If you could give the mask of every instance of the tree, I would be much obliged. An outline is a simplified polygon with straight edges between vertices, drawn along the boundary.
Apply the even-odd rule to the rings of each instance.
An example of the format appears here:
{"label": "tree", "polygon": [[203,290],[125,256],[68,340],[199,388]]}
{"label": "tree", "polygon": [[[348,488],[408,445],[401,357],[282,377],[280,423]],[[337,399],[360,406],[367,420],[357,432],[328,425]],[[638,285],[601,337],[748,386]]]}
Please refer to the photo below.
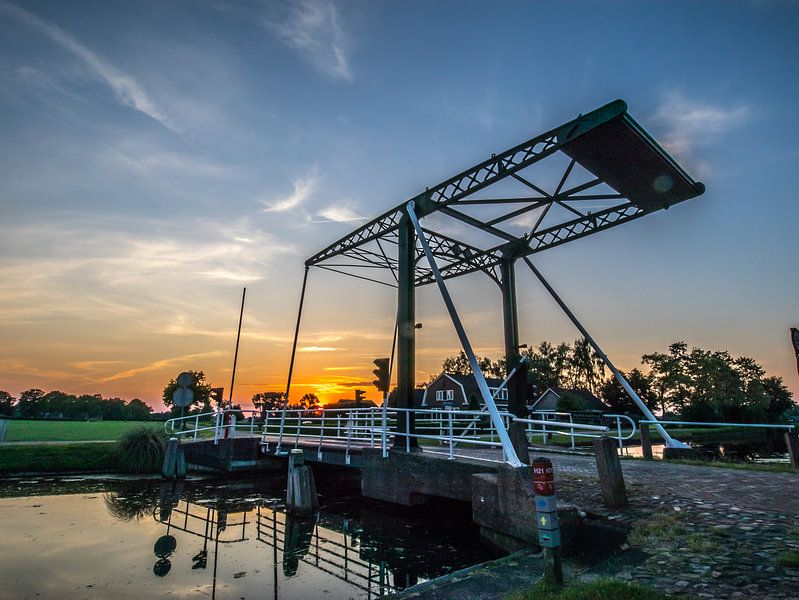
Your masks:
{"label": "tree", "polygon": [[658,353],[646,354],[642,356],[642,363],[650,366],[650,373],[653,379],[653,387],[661,410],[664,414],[670,408],[681,409],[688,396],[687,388],[689,381],[687,373],[687,343],[680,341],[670,345],[668,354]]}
{"label": "tree", "polygon": [[563,391],[558,399],[556,407],[558,412],[574,412],[587,410],[588,406],[585,399],[569,391]]}
{"label": "tree", "polygon": [[320,403],[318,398],[315,394],[311,393],[307,393],[301,397],[300,402],[300,406],[305,409],[315,410],[319,408]]}
{"label": "tree", "polygon": [[762,380],[763,389],[769,401],[766,411],[766,417],[768,421],[772,422],[782,417],[791,409],[797,406],[792,399],[792,395],[788,388],[783,384],[782,378],[775,376],[767,377]]}
{"label": "tree", "polygon": [[569,381],[569,387],[596,392],[604,375],[604,363],[585,338],[576,340],[568,355],[566,362]]}
{"label": "tree", "polygon": [[263,414],[266,412],[282,409],[284,400],[284,392],[263,392],[255,394],[252,398],[252,405]]}
{"label": "tree", "polygon": [[[205,382],[205,376],[203,371],[187,371],[193,375],[194,381],[192,385],[188,386],[192,391],[194,395],[191,404],[187,407],[186,414],[190,414],[192,407],[197,406],[202,407],[202,410],[210,410],[210,394],[212,389],[212,385]],[[175,392],[179,388],[176,379],[171,379],[164,389],[162,395],[162,400],[165,406],[169,407],[174,415],[180,414],[180,408],[173,406],[173,402],[172,398]]]}
{"label": "tree", "polygon": [[442,364],[442,371],[449,374],[466,375],[471,375],[473,372],[468,359],[464,352],[461,350],[458,355],[449,357],[444,360]]}
{"label": "tree", "polygon": [[[446,373],[460,375],[472,375],[473,371],[468,358],[462,349],[458,355],[447,357],[442,364],[442,371]],[[494,362],[490,358],[476,356],[477,361],[481,371],[487,377],[503,378],[505,375],[505,362],[503,357]]]}
{"label": "tree", "polygon": [[26,417],[37,417],[41,416],[42,408],[41,400],[45,393],[43,390],[36,388],[32,388],[22,392],[16,406],[21,416]]}
{"label": "tree", "polygon": [[14,406],[16,399],[10,395],[7,391],[0,390],[0,415],[13,416],[14,412]]}
{"label": "tree", "polygon": [[149,419],[153,409],[138,398],[135,398],[128,402],[125,408],[126,420],[145,420]]}
{"label": "tree", "polygon": [[[600,397],[615,413],[641,413],[640,409],[615,377],[610,377],[603,382],[599,388]],[[657,405],[652,390],[652,381],[650,375],[642,373],[639,369],[634,369],[626,374],[622,373],[630,385],[639,397],[650,409]]]}

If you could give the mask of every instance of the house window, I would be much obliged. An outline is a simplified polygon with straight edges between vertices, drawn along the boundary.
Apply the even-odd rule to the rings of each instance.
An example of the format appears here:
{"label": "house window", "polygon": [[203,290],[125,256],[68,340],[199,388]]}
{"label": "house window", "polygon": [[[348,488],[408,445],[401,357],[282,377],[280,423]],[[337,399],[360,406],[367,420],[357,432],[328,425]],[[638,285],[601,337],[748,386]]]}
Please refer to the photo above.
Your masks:
{"label": "house window", "polygon": [[439,402],[446,402],[444,401],[450,402],[454,401],[454,390],[438,390],[436,393],[436,401]]}

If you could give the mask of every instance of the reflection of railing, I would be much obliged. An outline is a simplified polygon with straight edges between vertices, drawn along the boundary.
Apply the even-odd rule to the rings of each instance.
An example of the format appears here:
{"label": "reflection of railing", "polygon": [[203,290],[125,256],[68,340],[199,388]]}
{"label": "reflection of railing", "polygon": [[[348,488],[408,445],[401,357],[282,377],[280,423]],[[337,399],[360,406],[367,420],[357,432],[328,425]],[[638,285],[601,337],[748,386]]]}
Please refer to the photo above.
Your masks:
{"label": "reflection of railing", "polygon": [[[167,525],[171,529],[176,529],[200,537],[225,543],[230,543],[246,541],[246,526],[252,522],[247,520],[247,511],[240,513],[228,513],[222,510],[202,506],[181,500],[177,505],[166,511],[162,508],[156,508],[154,512],[154,518],[158,521]],[[222,532],[232,533],[240,527],[240,534],[232,537],[220,536]],[[242,514],[241,520],[230,520],[231,514]]]}
{"label": "reflection of railing", "polygon": [[356,549],[357,539],[353,534],[346,531],[340,533],[318,526],[315,518],[308,519],[285,514],[269,508],[259,507],[256,514],[256,528],[258,540],[283,551],[284,573],[291,576],[296,570],[296,560],[311,565],[323,572],[340,579],[367,593],[367,597],[380,596],[401,589],[389,583],[389,572],[384,562],[376,563],[363,560]]}

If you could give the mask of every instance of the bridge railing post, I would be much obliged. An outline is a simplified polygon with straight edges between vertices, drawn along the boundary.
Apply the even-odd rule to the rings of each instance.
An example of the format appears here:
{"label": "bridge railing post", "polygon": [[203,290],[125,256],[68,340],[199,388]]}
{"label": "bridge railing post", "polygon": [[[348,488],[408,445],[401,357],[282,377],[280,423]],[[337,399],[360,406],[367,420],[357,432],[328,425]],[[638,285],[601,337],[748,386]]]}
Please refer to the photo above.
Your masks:
{"label": "bridge railing post", "polygon": [[406,443],[406,452],[410,453],[410,447],[411,443],[410,436],[410,414],[409,409],[406,409],[405,414],[405,429],[406,435],[405,439]]}
{"label": "bridge railing post", "polygon": [[448,412],[448,425],[449,447],[449,458],[450,460],[454,459],[453,426],[453,419],[452,412],[451,408]]}

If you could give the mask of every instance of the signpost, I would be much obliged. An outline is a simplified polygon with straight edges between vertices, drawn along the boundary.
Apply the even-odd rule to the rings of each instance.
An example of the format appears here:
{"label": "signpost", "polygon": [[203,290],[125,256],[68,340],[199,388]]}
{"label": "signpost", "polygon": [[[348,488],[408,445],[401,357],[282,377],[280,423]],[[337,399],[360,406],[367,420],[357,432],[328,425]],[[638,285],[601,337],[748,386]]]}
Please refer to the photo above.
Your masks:
{"label": "signpost", "polygon": [[552,583],[561,584],[563,580],[560,548],[561,542],[557,506],[557,499],[555,493],[554,470],[550,459],[539,457],[534,460],[532,464],[536,511],[536,520],[539,536],[539,544],[542,549],[544,558],[544,580]]}

